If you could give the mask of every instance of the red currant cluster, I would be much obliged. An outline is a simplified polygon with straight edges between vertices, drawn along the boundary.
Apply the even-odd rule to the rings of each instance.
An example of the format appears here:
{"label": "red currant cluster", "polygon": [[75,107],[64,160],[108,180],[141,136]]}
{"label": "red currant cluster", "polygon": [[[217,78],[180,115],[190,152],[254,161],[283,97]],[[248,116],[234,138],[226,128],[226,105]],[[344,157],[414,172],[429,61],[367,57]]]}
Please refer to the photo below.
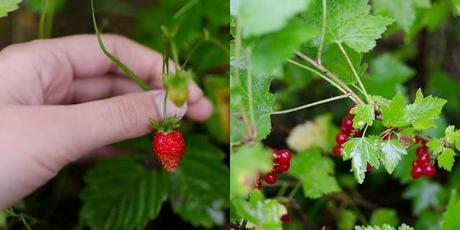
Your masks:
{"label": "red currant cluster", "polygon": [[417,137],[416,139],[416,143],[421,143],[421,147],[420,145],[416,150],[416,154],[418,159],[412,162],[412,168],[411,172],[412,178],[416,179],[419,178],[424,175],[428,177],[432,177],[434,176],[436,172],[436,168],[435,167],[431,161],[429,151],[427,146],[426,145],[427,141],[421,138]]}
{"label": "red currant cluster", "polygon": [[335,138],[337,145],[333,147],[333,154],[338,157],[341,156],[343,149],[342,145],[351,137],[359,137],[363,134],[362,133],[361,131],[353,128],[353,121],[354,115],[349,113],[350,111],[353,107],[350,107],[348,114],[344,117],[341,124],[340,131],[336,136]]}
{"label": "red currant cluster", "polygon": [[[273,149],[273,157],[274,155],[273,164],[273,170],[264,176],[264,182],[271,185],[276,183],[277,179],[277,175],[285,172],[289,170],[290,166],[290,162],[292,154],[289,150],[285,149]],[[257,189],[261,190],[262,188],[261,176],[259,175],[257,176],[256,187]]]}

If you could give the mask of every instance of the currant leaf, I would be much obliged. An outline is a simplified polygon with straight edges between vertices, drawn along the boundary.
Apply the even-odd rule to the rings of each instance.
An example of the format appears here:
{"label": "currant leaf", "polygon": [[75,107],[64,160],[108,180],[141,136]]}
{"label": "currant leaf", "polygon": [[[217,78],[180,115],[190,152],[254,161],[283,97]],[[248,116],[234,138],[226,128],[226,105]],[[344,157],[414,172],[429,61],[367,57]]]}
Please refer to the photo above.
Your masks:
{"label": "currant leaf", "polygon": [[[338,0],[336,1],[327,1],[327,22],[325,39],[326,43],[335,43],[342,44],[344,43],[351,48],[358,52],[367,52],[373,48],[376,44],[375,40],[381,37],[381,34],[385,31],[387,26],[393,22],[393,19],[386,17],[369,15],[370,11],[370,7],[367,0]],[[313,11],[308,13],[308,21],[321,29],[322,23],[322,6],[321,1],[314,1],[309,8]]]}
{"label": "currant leaf", "polygon": [[233,210],[235,215],[242,219],[247,220],[249,226],[255,225],[261,227],[265,229],[280,229],[282,224],[281,220],[281,216],[287,213],[286,208],[275,199],[265,199],[261,192],[258,190],[253,190],[249,195],[249,202],[241,198],[237,198],[232,201]]}
{"label": "currant leaf", "polygon": [[443,168],[448,171],[450,172],[451,171],[455,160],[454,157],[456,155],[454,151],[450,148],[445,148],[443,152],[439,156],[437,159],[438,166],[441,168]]}
{"label": "currant leaf", "polygon": [[455,127],[453,126],[448,126],[445,131],[445,139],[448,144],[455,144],[455,148],[458,150],[460,150],[460,130],[455,130]]}
{"label": "currant leaf", "polygon": [[242,32],[244,37],[256,36],[276,31],[284,27],[290,18],[302,11],[306,9],[310,1],[311,0],[292,0],[287,4],[281,1],[275,0],[232,0],[231,14],[234,16],[239,16],[239,19],[242,26]]}
{"label": "currant leaf", "polygon": [[393,172],[402,156],[407,154],[406,150],[401,144],[398,140],[392,139],[387,141],[383,141],[381,144],[381,158],[383,162],[383,164],[388,173],[390,174]]}
{"label": "currant leaf", "polygon": [[380,225],[388,224],[392,226],[396,226],[399,222],[397,212],[395,209],[382,208],[375,210],[372,214],[370,220],[370,224],[375,226],[375,225],[379,226]]}
{"label": "currant leaf", "polygon": [[[320,151],[316,149],[311,149],[299,153],[292,158],[291,162],[291,166],[290,173],[296,177],[299,178],[302,183],[305,197],[312,198],[318,198],[326,194],[334,192],[339,192],[340,188],[336,180],[333,175],[334,171],[334,165],[331,159],[325,156],[321,155]],[[311,167],[311,165],[315,165],[315,167]]]}
{"label": "currant leaf", "polygon": [[372,126],[373,122],[375,119],[375,112],[374,107],[373,105],[365,104],[361,104],[356,106],[350,111],[350,113],[355,115],[353,119],[353,128],[358,129],[363,129],[366,125],[368,126]]}
{"label": "currant leaf", "polygon": [[259,173],[265,173],[272,169],[272,152],[262,147],[260,143],[252,145],[243,147],[238,150],[238,152],[231,154],[230,159],[230,197],[231,199],[237,196],[245,196],[254,188],[256,176]]}
{"label": "currant leaf", "polygon": [[442,152],[443,150],[443,146],[442,141],[436,138],[432,138],[427,144],[427,147],[431,150],[434,155],[436,155]]}
{"label": "currant leaf", "polygon": [[370,136],[369,138],[365,137],[359,138],[353,138],[349,140],[343,145],[344,149],[342,154],[344,160],[352,159],[352,170],[356,179],[360,185],[364,181],[367,165],[369,162],[373,167],[378,168],[380,164],[379,159],[379,144],[378,137]]}
{"label": "currant leaf", "polygon": [[443,216],[442,223],[442,229],[460,229],[460,200],[457,195],[457,191],[454,189],[451,193],[448,205],[446,210]]}
{"label": "currant leaf", "polygon": [[431,96],[424,97],[422,91],[419,89],[416,94],[416,97],[414,103],[407,106],[405,115],[409,121],[410,120],[413,127],[419,130],[425,130],[431,128],[436,127],[434,120],[439,118],[441,111],[443,107],[447,101],[443,99]]}
{"label": "currant leaf", "polygon": [[400,91],[393,98],[388,106],[382,106],[381,108],[383,120],[382,122],[384,126],[389,127],[404,127],[409,126],[410,122],[405,115],[405,107],[406,105],[405,100]]}
{"label": "currant leaf", "polygon": [[[355,226],[355,230],[396,230],[396,229],[396,228],[388,224],[384,224],[380,226],[376,225],[372,226]],[[413,230],[413,228],[405,224],[402,224],[402,225],[398,227],[397,230]]]}

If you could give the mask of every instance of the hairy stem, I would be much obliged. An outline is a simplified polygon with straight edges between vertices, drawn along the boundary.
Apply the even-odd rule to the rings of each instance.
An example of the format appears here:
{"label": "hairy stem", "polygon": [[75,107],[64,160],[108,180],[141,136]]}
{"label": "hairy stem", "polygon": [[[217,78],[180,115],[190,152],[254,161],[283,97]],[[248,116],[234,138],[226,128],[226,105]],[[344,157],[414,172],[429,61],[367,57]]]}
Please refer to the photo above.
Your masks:
{"label": "hairy stem", "polygon": [[344,56],[353,74],[358,82],[359,85],[365,96],[368,103],[373,104],[372,100],[369,96],[361,80],[354,67],[352,62],[347,53],[343,47],[340,43],[336,43]]}
{"label": "hairy stem", "polygon": [[335,82],[348,93],[350,93],[350,96],[356,104],[364,104],[364,103],[358,95],[352,90],[342,81],[336,76],[321,64],[316,63],[313,59],[306,55],[298,51],[296,51],[296,55],[309,63],[315,67]]}
{"label": "hairy stem", "polygon": [[[247,68],[247,87],[248,97],[249,111],[250,125],[252,129],[251,137],[253,138],[256,137],[256,132],[257,132],[255,124],[255,118],[254,111],[253,98],[252,79],[252,69],[250,64],[249,64]],[[248,57],[250,57],[250,50],[247,51]],[[250,63],[250,59],[249,62]]]}
{"label": "hairy stem", "polygon": [[337,96],[329,98],[311,103],[301,106],[290,109],[278,111],[274,111],[270,113],[273,115],[274,114],[284,114],[300,110],[318,105],[334,101],[350,97],[350,94],[348,93],[346,94]]}
{"label": "hairy stem", "polygon": [[326,0],[322,0],[322,5],[323,9],[322,14],[323,14],[322,21],[322,29],[320,43],[318,50],[317,57],[317,61],[318,65],[321,65],[321,59],[322,51],[324,44],[325,35],[326,31],[326,19],[327,7]]}

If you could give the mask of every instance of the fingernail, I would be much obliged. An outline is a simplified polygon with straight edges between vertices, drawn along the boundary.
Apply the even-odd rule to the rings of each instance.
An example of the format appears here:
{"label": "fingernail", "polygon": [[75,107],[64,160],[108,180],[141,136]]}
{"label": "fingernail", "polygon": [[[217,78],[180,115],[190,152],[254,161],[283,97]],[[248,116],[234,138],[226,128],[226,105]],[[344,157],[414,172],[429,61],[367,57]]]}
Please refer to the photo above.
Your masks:
{"label": "fingernail", "polygon": [[[186,112],[187,108],[187,103],[184,103],[184,105],[180,107],[178,107],[171,101],[168,98],[166,106],[166,113],[168,117],[176,116],[176,118],[181,119],[182,119]],[[164,119],[164,102],[166,91],[162,90],[158,90],[155,94],[155,103],[160,113],[159,112],[160,119]]]}

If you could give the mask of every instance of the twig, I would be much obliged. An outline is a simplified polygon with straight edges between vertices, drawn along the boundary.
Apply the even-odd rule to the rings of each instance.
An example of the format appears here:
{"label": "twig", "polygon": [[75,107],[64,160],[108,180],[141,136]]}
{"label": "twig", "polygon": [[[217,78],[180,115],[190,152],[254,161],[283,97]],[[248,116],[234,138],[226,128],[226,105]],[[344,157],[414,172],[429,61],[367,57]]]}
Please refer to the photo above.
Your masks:
{"label": "twig", "polygon": [[278,111],[272,111],[271,113],[272,115],[279,114],[284,114],[300,110],[318,105],[346,98],[350,97],[350,94],[348,93],[349,94],[341,95],[329,98],[311,103],[305,105],[290,109]]}
{"label": "twig", "polygon": [[317,64],[320,65],[321,65],[321,56],[324,43],[325,36],[326,30],[326,19],[327,7],[326,0],[322,0],[322,4],[323,10],[322,15],[323,13],[322,24],[322,28],[320,44],[318,49],[317,58]]}

